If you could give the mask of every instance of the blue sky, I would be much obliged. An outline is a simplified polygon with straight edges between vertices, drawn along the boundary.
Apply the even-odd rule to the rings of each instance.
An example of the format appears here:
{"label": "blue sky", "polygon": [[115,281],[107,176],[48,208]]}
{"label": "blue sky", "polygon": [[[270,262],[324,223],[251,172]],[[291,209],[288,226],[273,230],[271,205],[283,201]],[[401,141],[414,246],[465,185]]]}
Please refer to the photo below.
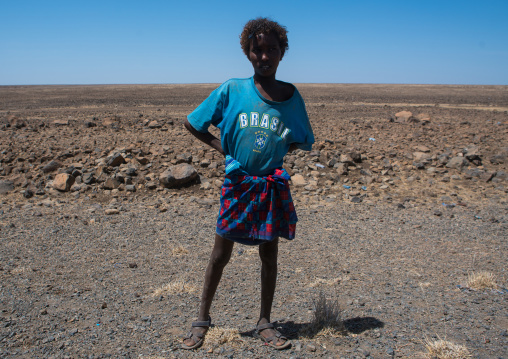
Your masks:
{"label": "blue sky", "polygon": [[277,77],[288,82],[334,83],[488,84],[508,85],[508,0],[372,1],[299,1],[240,1],[221,0],[211,1],[107,1],[0,0],[0,85],[61,84],[220,83],[232,77],[248,77],[252,75],[252,68],[240,49],[238,36],[247,20],[260,16],[269,16],[287,27],[290,48],[280,65]]}

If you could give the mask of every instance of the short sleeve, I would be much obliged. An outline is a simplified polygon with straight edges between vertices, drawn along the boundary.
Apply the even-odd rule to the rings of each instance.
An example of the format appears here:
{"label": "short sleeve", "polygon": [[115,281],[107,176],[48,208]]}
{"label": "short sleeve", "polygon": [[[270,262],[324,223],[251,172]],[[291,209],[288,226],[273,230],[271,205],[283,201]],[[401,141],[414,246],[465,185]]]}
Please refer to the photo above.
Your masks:
{"label": "short sleeve", "polygon": [[298,135],[294,143],[298,149],[301,149],[307,151],[311,151],[312,145],[315,141],[313,132],[303,99],[299,93],[301,104],[302,109],[301,110],[303,114],[302,118],[300,119]]}
{"label": "short sleeve", "polygon": [[222,120],[224,103],[225,103],[224,99],[227,94],[227,83],[225,83],[216,89],[191,113],[187,117],[190,124],[198,131],[203,133],[207,132],[210,125],[217,126]]}

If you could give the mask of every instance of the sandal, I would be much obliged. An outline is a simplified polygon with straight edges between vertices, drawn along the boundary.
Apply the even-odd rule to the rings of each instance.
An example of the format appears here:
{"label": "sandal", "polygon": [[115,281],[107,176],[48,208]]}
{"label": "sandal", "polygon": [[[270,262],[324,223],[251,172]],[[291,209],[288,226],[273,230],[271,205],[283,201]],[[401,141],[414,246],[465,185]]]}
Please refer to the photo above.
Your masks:
{"label": "sandal", "polygon": [[[287,348],[291,346],[291,341],[281,334],[275,327],[273,323],[267,323],[261,324],[256,326],[255,335],[257,337],[264,341],[265,345],[267,345],[277,350],[282,350]],[[261,335],[261,332],[266,329],[273,329],[276,334],[266,338]],[[279,338],[286,341],[281,345],[276,345]]]}
{"label": "sandal", "polygon": [[[204,341],[204,337],[206,333],[200,333],[196,334],[192,333],[192,329],[183,340],[185,341],[187,339],[191,339],[195,342],[193,345],[189,346],[184,343],[182,343],[182,348],[188,350],[196,349],[202,345]],[[200,321],[192,322],[192,327],[203,327],[208,329],[211,325],[211,317],[209,316],[207,321]]]}

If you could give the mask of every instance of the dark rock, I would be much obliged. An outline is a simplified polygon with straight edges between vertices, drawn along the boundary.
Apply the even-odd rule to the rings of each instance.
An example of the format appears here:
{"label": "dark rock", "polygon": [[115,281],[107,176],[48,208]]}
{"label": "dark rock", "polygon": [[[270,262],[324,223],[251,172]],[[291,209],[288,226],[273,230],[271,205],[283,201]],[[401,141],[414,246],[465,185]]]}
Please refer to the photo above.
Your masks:
{"label": "dark rock", "polygon": [[107,166],[116,167],[122,164],[126,163],[126,162],[123,156],[120,153],[116,153],[109,157],[107,161]]}
{"label": "dark rock", "polygon": [[89,185],[95,183],[96,179],[93,174],[94,173],[86,173],[82,175],[82,179],[83,183],[84,183]]}
{"label": "dark rock", "polygon": [[32,190],[27,188],[24,192],[23,194],[24,198],[28,199],[34,196],[34,192]]}
{"label": "dark rock", "polygon": [[52,172],[56,170],[61,166],[59,162],[55,161],[50,161],[49,163],[45,165],[42,169],[43,172],[46,173]]}
{"label": "dark rock", "polygon": [[360,153],[358,152],[351,152],[351,154],[350,155],[354,163],[360,163],[362,162],[362,158]]}

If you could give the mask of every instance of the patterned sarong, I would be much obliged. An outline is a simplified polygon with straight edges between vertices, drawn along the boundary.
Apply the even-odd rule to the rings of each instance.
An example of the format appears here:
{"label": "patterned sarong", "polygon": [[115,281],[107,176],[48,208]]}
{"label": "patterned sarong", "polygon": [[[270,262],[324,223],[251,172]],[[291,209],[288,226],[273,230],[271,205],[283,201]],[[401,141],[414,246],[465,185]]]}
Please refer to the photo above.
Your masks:
{"label": "patterned sarong", "polygon": [[297,217],[291,196],[288,181],[290,177],[284,169],[278,169],[272,174],[266,177],[252,176],[245,173],[237,161],[227,155],[226,162],[226,174],[221,193],[221,203],[216,232],[224,238],[245,244],[256,245],[281,237],[292,240],[295,236]]}

